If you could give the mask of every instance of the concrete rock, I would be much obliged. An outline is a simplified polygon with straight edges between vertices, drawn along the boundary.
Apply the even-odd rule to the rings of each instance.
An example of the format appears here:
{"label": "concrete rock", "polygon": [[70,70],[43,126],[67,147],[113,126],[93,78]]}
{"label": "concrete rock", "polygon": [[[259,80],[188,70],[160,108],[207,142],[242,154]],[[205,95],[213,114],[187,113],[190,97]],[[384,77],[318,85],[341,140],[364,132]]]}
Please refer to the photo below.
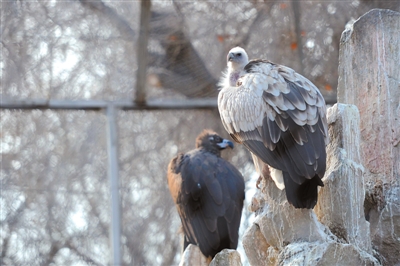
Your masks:
{"label": "concrete rock", "polygon": [[209,264],[206,257],[202,254],[199,247],[195,245],[189,244],[182,255],[181,260],[179,266],[190,266],[194,265],[203,266],[208,266]]}
{"label": "concrete rock", "polygon": [[386,182],[399,181],[396,177],[400,175],[400,164],[395,163],[400,157],[399,143],[400,139],[400,70],[399,66],[400,58],[400,13],[388,10],[372,10],[360,18],[354,23],[352,28],[344,32],[341,38],[338,95],[338,102],[356,105],[360,112],[360,127],[362,139],[361,146],[363,164],[371,174],[369,178],[375,180],[382,179]]}
{"label": "concrete rock", "polygon": [[[304,209],[296,209],[288,203],[284,190],[279,190],[270,178],[262,179],[259,184],[260,190],[254,195],[250,209],[256,213],[256,217],[253,223],[259,228],[246,231],[243,238],[244,247],[246,251],[252,249],[251,245],[252,239],[260,239],[258,229],[268,246],[278,250],[289,243],[301,240],[306,241],[322,241],[327,239],[331,236],[329,230],[319,222],[315,214],[312,210]],[[246,247],[247,242],[250,246]]]}
{"label": "concrete rock", "polygon": [[369,219],[371,226],[372,245],[379,251],[379,255],[384,265],[400,265],[400,238],[399,240],[400,232],[400,189],[397,185],[396,187],[388,188],[385,192],[385,204],[381,211],[374,209],[369,211]]}
{"label": "concrete rock", "polygon": [[210,264],[210,266],[242,266],[240,254],[236,250],[228,249],[224,249],[216,255],[213,259]]}
{"label": "concrete rock", "polygon": [[325,186],[319,190],[319,199],[315,210],[320,221],[329,228],[334,235],[348,243],[353,244],[357,247],[369,253],[372,253],[372,249],[369,230],[369,223],[365,220],[364,209],[365,190],[364,187],[364,168],[361,163],[359,146],[360,140],[359,123],[360,119],[357,107],[353,105],[337,104],[328,109],[328,121],[329,127],[330,143],[327,148],[327,162],[328,168],[323,179]]}
{"label": "concrete rock", "polygon": [[[274,248],[279,249],[288,244],[297,241],[322,241],[327,240],[330,236],[326,228],[318,220],[315,214],[312,210],[304,209],[296,209],[286,201],[286,202],[282,204],[274,203],[265,205],[261,214],[256,217],[254,222],[259,226],[260,230],[266,241],[269,244]],[[275,186],[272,180],[268,180],[271,186]]]}
{"label": "concrete rock", "polygon": [[268,266],[276,265],[278,254],[278,249],[274,248],[268,244],[259,227],[258,224],[253,223],[246,231],[243,240],[243,246],[245,250],[248,260],[251,265]]}
{"label": "concrete rock", "polygon": [[225,249],[218,253],[216,255],[212,260],[205,257],[201,252],[199,247],[195,245],[190,244],[185,250],[182,255],[181,260],[179,266],[237,266],[242,266],[240,254],[235,250]]}
{"label": "concrete rock", "polygon": [[339,59],[340,63],[339,68],[338,101],[344,103],[356,105],[360,113],[360,158],[365,170],[363,175],[366,189],[366,196],[364,205],[366,218],[370,221],[370,229],[373,246],[382,257],[383,265],[395,265],[400,263],[400,232],[399,223],[400,211],[399,205],[400,199],[399,191],[400,187],[400,69],[400,13],[388,10],[380,10],[376,9],[369,12],[357,20],[354,25],[342,34]]}
{"label": "concrete rock", "polygon": [[312,243],[308,242],[297,242],[299,243],[294,243],[287,246],[282,250],[278,257],[278,261],[277,265],[310,265],[317,266],[328,265],[332,266],[337,265],[337,266],[350,265],[379,265],[379,262],[372,256],[365,252],[359,250],[352,245],[334,242],[316,242]]}

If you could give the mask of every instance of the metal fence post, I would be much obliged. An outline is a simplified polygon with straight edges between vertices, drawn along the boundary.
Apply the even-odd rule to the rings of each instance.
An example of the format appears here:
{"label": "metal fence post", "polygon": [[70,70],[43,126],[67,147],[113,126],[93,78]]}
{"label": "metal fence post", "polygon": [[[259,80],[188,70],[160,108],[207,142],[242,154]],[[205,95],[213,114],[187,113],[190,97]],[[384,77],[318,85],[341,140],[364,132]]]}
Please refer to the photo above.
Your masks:
{"label": "metal fence post", "polygon": [[110,189],[111,199],[111,216],[110,233],[112,252],[112,265],[121,265],[121,219],[119,185],[119,178],[118,155],[118,147],[117,124],[115,108],[112,104],[109,104],[106,109],[107,123],[107,139],[108,161],[108,173]]}

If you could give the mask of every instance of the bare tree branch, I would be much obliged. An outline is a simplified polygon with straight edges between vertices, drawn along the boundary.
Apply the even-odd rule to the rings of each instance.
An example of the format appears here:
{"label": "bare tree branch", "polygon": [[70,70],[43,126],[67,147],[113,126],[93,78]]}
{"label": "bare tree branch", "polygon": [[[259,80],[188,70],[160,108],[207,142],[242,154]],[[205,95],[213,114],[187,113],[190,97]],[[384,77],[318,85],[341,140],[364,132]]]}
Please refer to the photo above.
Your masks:
{"label": "bare tree branch", "polygon": [[240,39],[236,40],[234,45],[232,46],[239,46],[246,47],[248,44],[250,39],[250,35],[254,32],[255,28],[265,19],[265,15],[270,13],[271,9],[271,7],[275,4],[276,0],[272,0],[261,5],[261,4],[256,5],[256,7],[258,11],[249,28],[247,32],[241,36],[240,35]]}
{"label": "bare tree branch", "polygon": [[[151,34],[152,37],[157,39],[165,50],[165,56],[150,54],[149,63],[153,63],[158,62],[158,66],[152,69],[153,77],[157,79],[157,83],[164,88],[173,89],[188,97],[209,97],[217,95],[216,79],[211,75],[205,66],[203,61],[198,54],[191,43],[190,39],[187,38],[183,30],[181,23],[176,23],[177,17],[172,14],[152,12],[151,23],[151,31],[157,30],[157,35]],[[133,39],[135,35],[135,31],[130,27],[128,22],[121,17],[111,8],[106,5],[101,1],[95,1],[81,0],[82,5],[86,6],[110,19],[119,31],[129,39]]]}
{"label": "bare tree branch", "polygon": [[299,59],[300,66],[300,70],[302,70],[304,69],[303,58],[304,60],[303,49],[301,34],[301,16],[300,5],[298,1],[292,1],[292,6],[294,17],[294,23],[297,46],[297,50]]}
{"label": "bare tree branch", "polygon": [[80,247],[76,247],[69,239],[68,241],[66,241],[65,247],[69,248],[72,251],[76,253],[79,257],[90,265],[97,265],[99,266],[104,265],[98,262],[97,262],[90,258],[80,250]]}
{"label": "bare tree branch", "polygon": [[140,25],[139,36],[137,48],[138,66],[136,84],[136,95],[135,100],[137,104],[141,105],[145,103],[146,93],[145,88],[146,84],[146,80],[148,59],[148,46],[149,30],[150,26],[149,24],[150,20],[151,8],[151,0],[141,0]]}
{"label": "bare tree branch", "polygon": [[135,32],[127,21],[122,18],[116,11],[108,6],[103,2],[101,0],[95,1],[97,0],[80,0],[83,6],[84,6],[93,10],[94,12],[99,13],[106,16],[118,30],[122,33],[124,38],[132,40],[135,36]]}
{"label": "bare tree branch", "polygon": [[[183,30],[182,20],[172,14],[162,15],[157,14],[155,17],[159,21],[153,20],[155,25],[164,25],[163,33],[167,34],[164,38],[158,34],[159,42],[165,50],[166,54],[157,68],[151,70],[156,76],[161,86],[167,88],[171,88],[189,97],[208,97],[217,95],[217,89],[216,85],[217,81],[209,72],[191,42],[187,37]],[[152,58],[151,61],[154,62],[158,59]],[[157,32],[160,32],[160,28],[157,28]],[[152,27],[152,31],[156,29]]]}

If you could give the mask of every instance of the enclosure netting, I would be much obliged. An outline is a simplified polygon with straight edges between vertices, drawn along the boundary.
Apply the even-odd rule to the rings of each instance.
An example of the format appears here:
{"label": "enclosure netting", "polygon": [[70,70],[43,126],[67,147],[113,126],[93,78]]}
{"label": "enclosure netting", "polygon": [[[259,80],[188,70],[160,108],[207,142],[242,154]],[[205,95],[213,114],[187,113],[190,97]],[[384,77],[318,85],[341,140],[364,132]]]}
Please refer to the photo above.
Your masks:
{"label": "enclosure netting", "polygon": [[[107,174],[107,119],[103,111],[63,110],[13,110],[1,109],[0,221],[1,255],[4,265],[107,265],[110,261],[110,195]],[[225,2],[191,1],[153,1],[150,23],[148,80],[146,89],[147,99],[178,99],[201,97],[215,97],[218,92],[216,84],[226,65],[226,54],[232,46],[240,45],[246,49],[250,58],[263,58],[291,67],[314,82],[328,100],[333,103],[336,98],[338,51],[341,33],[350,22],[374,7],[400,10],[398,1],[272,1],[229,1]],[[136,51],[139,32],[140,1],[82,1],[6,1],[1,3],[1,101],[13,99],[114,100],[134,99],[138,63]],[[178,265],[181,249],[179,229],[180,222],[167,187],[166,171],[169,160],[177,154],[194,148],[194,138],[205,128],[210,128],[228,138],[221,124],[217,110],[145,111],[121,111],[117,111],[120,190],[122,217],[122,262],[127,265]],[[223,155],[240,170],[248,183],[249,192],[255,190],[254,183],[249,183],[254,175],[250,154],[240,145]],[[250,215],[245,206],[241,235],[246,228]]]}

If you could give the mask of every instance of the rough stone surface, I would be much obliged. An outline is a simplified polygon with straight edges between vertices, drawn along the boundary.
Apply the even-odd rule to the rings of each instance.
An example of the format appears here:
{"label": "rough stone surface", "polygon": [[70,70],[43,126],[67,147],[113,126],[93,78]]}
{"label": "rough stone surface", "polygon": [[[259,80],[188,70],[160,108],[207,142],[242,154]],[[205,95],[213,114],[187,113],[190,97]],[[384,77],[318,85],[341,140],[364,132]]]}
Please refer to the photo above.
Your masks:
{"label": "rough stone surface", "polygon": [[208,266],[209,264],[206,257],[202,254],[198,246],[190,244],[185,250],[183,254],[182,255],[181,260],[179,266],[190,266],[194,265],[203,266]]}
{"label": "rough stone surface", "polygon": [[211,260],[210,266],[242,266],[240,254],[236,250],[228,249],[224,249],[216,255],[212,261]]}
{"label": "rough stone surface", "polygon": [[361,129],[362,141],[361,145],[362,157],[365,166],[372,174],[369,178],[376,180],[383,178],[385,182],[400,181],[396,178],[400,173],[400,164],[396,163],[400,157],[399,143],[400,139],[400,69],[399,65],[400,59],[400,13],[388,10],[373,10],[356,20],[353,27],[342,33],[340,52],[340,57],[338,95],[338,102],[356,105],[360,111],[361,119]]}
{"label": "rough stone surface", "polygon": [[348,265],[379,265],[379,262],[372,256],[365,252],[356,249],[353,245],[334,242],[316,242],[312,243],[308,242],[300,242],[291,244],[285,247],[279,255],[277,265],[308,265],[319,266],[328,265],[332,266],[335,265],[339,266]]}
{"label": "rough stone surface", "polygon": [[237,266],[242,266],[240,254],[235,250],[225,249],[218,253],[212,260],[205,257],[201,252],[198,246],[190,244],[185,250],[182,255],[181,260],[179,266]]}
{"label": "rough stone surface", "polygon": [[372,253],[372,249],[369,230],[369,223],[365,220],[364,209],[364,202],[365,194],[363,173],[365,168],[361,165],[359,148],[360,142],[359,124],[360,120],[359,113],[355,105],[336,104],[328,110],[328,119],[330,142],[327,148],[327,165],[328,167],[323,180],[325,185],[319,192],[319,199],[315,211],[320,221],[329,228],[334,235],[348,243],[353,244],[357,247],[369,253]]}
{"label": "rough stone surface", "polygon": [[400,230],[399,225],[400,209],[399,205],[400,199],[399,191],[400,183],[400,63],[400,13],[388,10],[372,10],[357,20],[350,29],[343,32],[340,46],[338,98],[338,102],[356,105],[360,112],[360,147],[361,163],[364,167],[364,177],[366,192],[366,197],[364,206],[366,218],[370,221],[370,229],[373,248],[381,255],[383,265],[393,265],[400,264]]}
{"label": "rough stone surface", "polygon": [[[330,236],[326,232],[326,228],[319,222],[315,214],[312,210],[304,209],[296,209],[287,202],[285,194],[276,187],[273,181],[268,179],[268,180],[263,181],[263,190],[266,191],[264,195],[266,203],[259,214],[255,219],[254,223],[257,224],[267,243],[273,247],[279,249],[288,244],[299,240],[315,242],[325,240]],[[272,192],[280,195],[275,202],[273,198],[270,198],[268,192]]]}
{"label": "rough stone surface", "polygon": [[[253,197],[250,210],[256,213],[256,217],[254,223],[257,226],[246,232],[243,240],[245,251],[253,249],[251,245],[252,239],[256,239],[260,243],[265,243],[263,246],[269,246],[278,250],[289,243],[297,241],[320,241],[325,240],[331,237],[329,230],[319,222],[315,214],[312,210],[304,209],[296,209],[288,203],[284,190],[279,190],[271,178],[261,179],[258,185],[260,189]],[[259,251],[258,257],[262,258],[265,253],[265,249],[263,252]],[[260,240],[260,232],[264,240]],[[251,244],[247,248],[245,243]]]}
{"label": "rough stone surface", "polygon": [[370,223],[372,240],[373,246],[379,254],[379,256],[384,265],[400,265],[400,190],[399,186],[395,186],[384,191],[385,199],[385,207],[380,210],[377,208],[371,209],[368,214]]}
{"label": "rough stone surface", "polygon": [[251,265],[268,266],[272,265],[276,265],[276,259],[278,256],[278,250],[269,245],[266,240],[257,224],[253,223],[246,231],[246,236],[243,240],[243,244],[248,260]]}

